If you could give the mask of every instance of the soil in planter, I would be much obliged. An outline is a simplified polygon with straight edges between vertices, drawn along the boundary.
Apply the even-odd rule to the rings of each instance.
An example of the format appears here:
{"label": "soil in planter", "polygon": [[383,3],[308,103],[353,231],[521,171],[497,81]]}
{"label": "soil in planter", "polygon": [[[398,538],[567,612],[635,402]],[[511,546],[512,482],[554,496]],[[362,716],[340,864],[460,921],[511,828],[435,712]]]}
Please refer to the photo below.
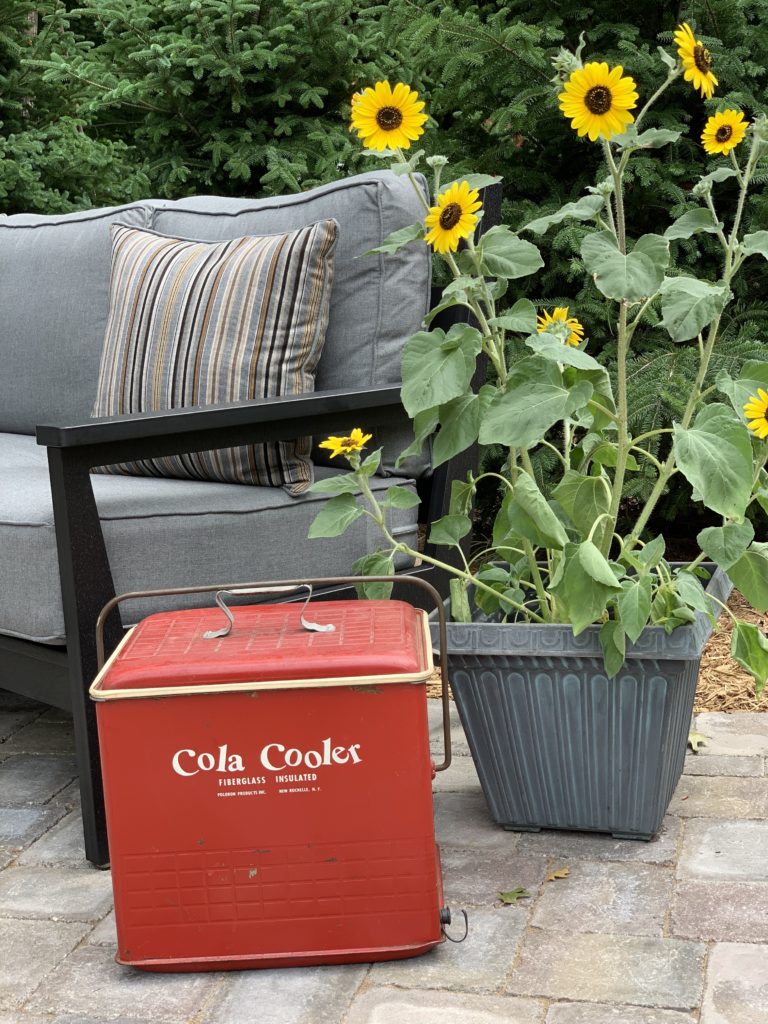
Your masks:
{"label": "soil in planter", "polygon": [[[755,711],[768,713],[768,686],[759,698],[755,696],[753,679],[730,657],[732,619],[724,613],[718,621],[718,625],[706,644],[703,654],[694,707],[695,712]],[[768,614],[755,612],[735,590],[729,601],[729,606],[738,617],[756,625],[764,632],[768,631]],[[428,683],[427,691],[428,697],[440,697],[440,676],[436,672],[433,682]]]}

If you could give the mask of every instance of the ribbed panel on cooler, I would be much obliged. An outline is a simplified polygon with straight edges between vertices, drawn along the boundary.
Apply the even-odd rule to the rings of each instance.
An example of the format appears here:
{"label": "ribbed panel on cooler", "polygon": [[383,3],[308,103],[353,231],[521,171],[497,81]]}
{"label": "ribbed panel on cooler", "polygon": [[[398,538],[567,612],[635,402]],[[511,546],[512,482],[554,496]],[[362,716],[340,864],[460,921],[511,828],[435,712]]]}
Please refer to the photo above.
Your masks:
{"label": "ribbed panel on cooler", "polygon": [[450,651],[451,681],[455,699],[491,813],[499,824],[520,828],[546,827],[602,831],[647,838],[658,830],[682,770],[700,659],[628,661],[615,679],[606,679],[600,659],[572,657],[483,656]]}

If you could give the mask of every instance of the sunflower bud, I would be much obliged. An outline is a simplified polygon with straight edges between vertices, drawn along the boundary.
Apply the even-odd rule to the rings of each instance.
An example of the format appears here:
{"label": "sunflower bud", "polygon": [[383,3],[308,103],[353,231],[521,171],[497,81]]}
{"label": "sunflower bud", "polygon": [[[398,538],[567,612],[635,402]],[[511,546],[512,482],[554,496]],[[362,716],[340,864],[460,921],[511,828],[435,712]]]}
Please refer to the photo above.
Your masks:
{"label": "sunflower bud", "polygon": [[768,144],[768,117],[763,112],[754,118],[752,128],[756,142],[762,145]]}
{"label": "sunflower bud", "polygon": [[441,155],[434,155],[426,158],[426,163],[434,169],[445,167],[448,163],[448,158]]}

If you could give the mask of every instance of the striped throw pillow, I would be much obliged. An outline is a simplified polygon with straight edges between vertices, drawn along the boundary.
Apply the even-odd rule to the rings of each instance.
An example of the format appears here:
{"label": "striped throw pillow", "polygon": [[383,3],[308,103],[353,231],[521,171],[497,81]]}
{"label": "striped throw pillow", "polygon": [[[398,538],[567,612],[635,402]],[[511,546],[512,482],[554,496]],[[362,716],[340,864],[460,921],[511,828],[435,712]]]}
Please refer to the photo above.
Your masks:
{"label": "striped throw pillow", "polygon": [[[151,231],[118,224],[112,227],[112,268],[109,311],[93,415],[99,417],[200,406],[314,391],[314,374],[325,338],[333,273],[333,258],[338,226],[332,219],[282,234],[241,237],[221,242],[203,242],[170,237]],[[142,460],[100,468],[100,472],[179,477],[284,487],[292,494],[302,493],[311,484],[310,438]]]}

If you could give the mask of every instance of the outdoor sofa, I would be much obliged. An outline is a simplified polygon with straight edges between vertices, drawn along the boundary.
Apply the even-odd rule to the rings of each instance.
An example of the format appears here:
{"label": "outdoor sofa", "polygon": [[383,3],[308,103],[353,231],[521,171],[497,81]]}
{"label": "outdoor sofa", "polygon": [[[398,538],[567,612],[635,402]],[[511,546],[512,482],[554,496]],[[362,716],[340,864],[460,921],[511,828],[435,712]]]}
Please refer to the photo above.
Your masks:
{"label": "outdoor sofa", "polygon": [[[73,712],[86,856],[97,866],[108,862],[97,736],[88,689],[96,670],[94,627],[98,612],[116,592],[228,582],[348,574],[356,558],[383,545],[372,522],[360,518],[341,538],[308,540],[307,531],[324,498],[311,492],[292,498],[284,488],[90,472],[95,467],[137,459],[313,434],[316,478],[345,470],[316,447],[320,439],[358,427],[375,434],[367,450],[384,443],[384,460],[371,485],[379,495],[395,482],[419,493],[419,507],[394,510],[394,533],[416,546],[420,527],[446,514],[452,478],[464,477],[476,454],[470,451],[432,472],[427,451],[397,471],[394,458],[413,438],[399,400],[400,353],[407,338],[420,327],[431,300],[431,258],[424,243],[414,243],[395,255],[363,256],[393,231],[423,218],[423,207],[406,177],[378,170],[295,195],[261,200],[208,197],[143,202],[58,216],[12,215],[0,220],[0,687]],[[339,223],[327,331],[313,394],[92,419],[110,288],[110,227],[116,222],[184,239],[211,241],[285,232],[327,218]],[[146,601],[127,604],[107,622],[107,650],[113,649],[126,626],[159,607]],[[486,190],[485,229],[498,218],[499,189]],[[429,567],[398,564],[398,570],[429,574]]]}

